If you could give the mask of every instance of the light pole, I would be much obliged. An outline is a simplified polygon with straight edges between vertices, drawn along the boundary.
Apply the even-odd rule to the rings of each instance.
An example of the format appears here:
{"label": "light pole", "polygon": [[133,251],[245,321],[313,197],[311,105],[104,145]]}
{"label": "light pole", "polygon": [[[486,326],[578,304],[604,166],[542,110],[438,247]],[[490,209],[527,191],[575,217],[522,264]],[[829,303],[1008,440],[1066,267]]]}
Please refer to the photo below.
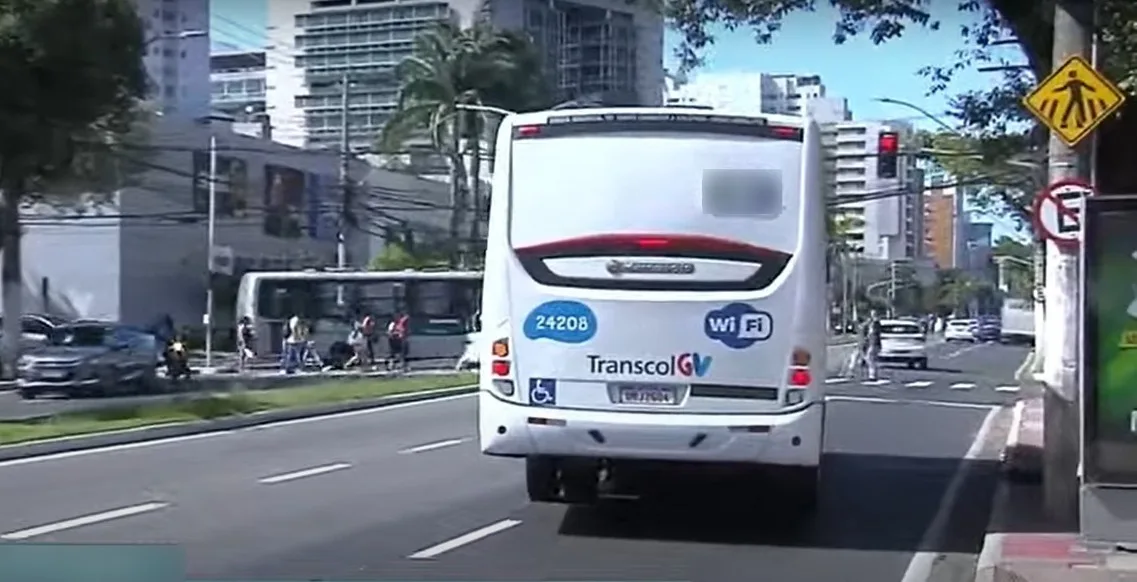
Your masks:
{"label": "light pole", "polygon": [[213,281],[216,225],[217,203],[216,197],[217,171],[217,146],[216,135],[210,123],[216,121],[232,122],[232,118],[215,115],[208,115],[197,120],[210,127],[208,156],[209,160],[207,227],[207,275],[206,310],[204,318],[205,329],[205,365],[207,369],[212,368],[213,337],[214,321],[214,294]]}
{"label": "light pole", "polygon": [[162,40],[182,40],[192,38],[204,37],[208,36],[208,32],[204,30],[185,30],[183,31],[161,33],[144,40],[142,47],[148,47],[155,42]]}
{"label": "light pole", "polygon": [[875,98],[872,100],[877,102],[905,107],[917,112],[928,119],[934,122],[952,134],[959,135],[959,131],[935,115],[923,108],[910,102],[889,98]]}
{"label": "light pole", "polygon": [[475,111],[493,113],[497,114],[503,117],[516,114],[516,112],[502,108],[492,106],[473,104],[457,103],[454,108],[461,110]]}

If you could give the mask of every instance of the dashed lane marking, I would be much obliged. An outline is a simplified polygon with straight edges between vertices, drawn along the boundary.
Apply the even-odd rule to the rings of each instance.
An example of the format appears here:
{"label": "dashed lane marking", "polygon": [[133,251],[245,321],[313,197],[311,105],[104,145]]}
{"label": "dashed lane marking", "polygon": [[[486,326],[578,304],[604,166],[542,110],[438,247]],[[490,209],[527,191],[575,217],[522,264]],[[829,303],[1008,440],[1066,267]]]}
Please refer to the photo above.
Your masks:
{"label": "dashed lane marking", "polygon": [[24,540],[45,535],[110,521],[122,519],[166,508],[170,504],[162,502],[151,502],[83,516],[2,534],[0,539],[8,541]]}
{"label": "dashed lane marking", "polygon": [[906,383],[905,386],[907,388],[926,388],[933,385],[933,381],[920,380],[922,381],[914,381]]}
{"label": "dashed lane marking", "polygon": [[950,386],[951,389],[956,390],[970,390],[976,387],[976,383],[970,383],[962,382],[960,383],[955,383]]}
{"label": "dashed lane marking", "polygon": [[849,382],[851,378],[843,377],[834,377],[825,379],[825,384],[835,384]]}
{"label": "dashed lane marking", "polygon": [[879,379],[875,380],[867,380],[860,382],[865,386],[881,386],[889,383],[889,380],[885,379]]}
{"label": "dashed lane marking", "polygon": [[1011,393],[1016,393],[1020,391],[1019,386],[1015,385],[1008,385],[1004,386],[997,386],[994,390],[998,392]]}

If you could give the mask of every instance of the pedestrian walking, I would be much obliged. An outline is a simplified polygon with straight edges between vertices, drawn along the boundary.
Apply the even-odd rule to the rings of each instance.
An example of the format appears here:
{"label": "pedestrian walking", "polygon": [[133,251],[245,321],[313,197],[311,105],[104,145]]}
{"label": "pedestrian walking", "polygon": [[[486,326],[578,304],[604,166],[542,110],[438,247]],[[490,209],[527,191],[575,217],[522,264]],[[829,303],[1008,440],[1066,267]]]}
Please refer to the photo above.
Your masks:
{"label": "pedestrian walking", "polygon": [[377,361],[375,352],[376,336],[376,327],[374,318],[369,314],[364,314],[360,324],[360,329],[362,336],[363,345],[365,346],[366,359],[369,366],[375,366]]}
{"label": "pedestrian walking", "polygon": [[237,340],[238,362],[238,371],[244,372],[248,365],[255,357],[255,352],[253,348],[255,344],[255,331],[253,327],[251,319],[247,316],[242,316],[239,321],[236,332]]}
{"label": "pedestrian walking", "polygon": [[387,326],[387,336],[389,352],[388,369],[404,370],[407,365],[409,316],[404,313],[396,313]]}
{"label": "pedestrian walking", "polygon": [[878,312],[874,309],[870,313],[869,319],[866,323],[862,334],[863,362],[869,380],[877,381],[879,374],[879,357],[881,349],[881,325]]}

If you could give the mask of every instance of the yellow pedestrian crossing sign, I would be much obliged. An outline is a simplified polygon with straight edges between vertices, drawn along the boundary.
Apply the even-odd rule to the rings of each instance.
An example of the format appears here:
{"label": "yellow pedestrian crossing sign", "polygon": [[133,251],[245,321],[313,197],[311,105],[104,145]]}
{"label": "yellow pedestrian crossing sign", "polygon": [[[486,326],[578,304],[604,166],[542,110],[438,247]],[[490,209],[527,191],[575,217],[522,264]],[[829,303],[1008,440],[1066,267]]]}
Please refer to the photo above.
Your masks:
{"label": "yellow pedestrian crossing sign", "polygon": [[1117,111],[1125,101],[1125,94],[1115,85],[1099,73],[1083,58],[1075,56],[1065,61],[1062,66],[1047,77],[1024,99],[1024,105],[1044,124],[1070,147],[1074,147],[1097,128],[1107,117]]}

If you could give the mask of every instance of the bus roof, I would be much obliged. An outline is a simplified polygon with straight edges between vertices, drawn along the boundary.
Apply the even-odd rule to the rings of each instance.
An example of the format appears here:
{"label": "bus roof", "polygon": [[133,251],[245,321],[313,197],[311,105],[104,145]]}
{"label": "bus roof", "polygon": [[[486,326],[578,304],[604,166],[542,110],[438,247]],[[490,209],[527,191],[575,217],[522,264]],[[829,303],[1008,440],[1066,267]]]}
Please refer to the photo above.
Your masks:
{"label": "bus roof", "polygon": [[245,273],[244,278],[263,280],[309,280],[316,281],[325,280],[348,281],[415,280],[480,280],[484,275],[479,271],[417,271],[413,270],[397,271],[352,271],[330,270],[312,270],[310,271],[267,271]]}
{"label": "bus roof", "polygon": [[811,118],[792,115],[770,114],[749,114],[719,110],[696,109],[677,106],[668,107],[624,107],[563,109],[514,114],[506,117],[504,123],[513,126],[532,124],[546,124],[550,118],[577,116],[620,115],[642,115],[646,114],[665,115],[695,115],[708,117],[761,119],[772,125],[795,127],[805,127],[811,122]]}

